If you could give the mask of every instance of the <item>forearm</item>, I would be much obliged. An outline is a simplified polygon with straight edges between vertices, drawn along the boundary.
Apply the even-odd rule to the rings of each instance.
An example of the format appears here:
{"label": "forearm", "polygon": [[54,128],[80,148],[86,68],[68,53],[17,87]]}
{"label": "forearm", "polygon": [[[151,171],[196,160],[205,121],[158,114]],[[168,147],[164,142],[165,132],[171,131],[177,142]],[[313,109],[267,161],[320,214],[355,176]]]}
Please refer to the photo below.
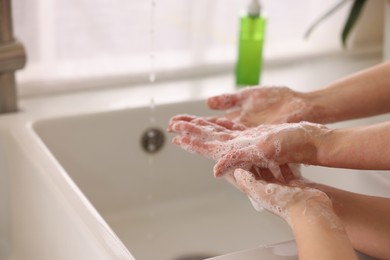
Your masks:
{"label": "forearm", "polygon": [[349,192],[324,185],[315,184],[313,187],[321,190],[324,192],[331,198],[335,212],[341,220],[351,242],[354,248],[366,254],[382,259],[390,259],[390,250],[388,246],[390,239],[390,199],[363,195]]}
{"label": "forearm", "polygon": [[348,77],[333,83],[322,89],[304,94],[312,108],[312,111],[306,121],[321,123],[327,123],[340,121],[371,116],[390,112],[390,61],[372,68],[352,75]]}
{"label": "forearm", "polygon": [[340,219],[336,215],[331,208],[326,205],[316,204],[318,205],[310,205],[309,201],[302,207],[295,208],[292,212],[291,225],[295,236],[298,249],[299,257],[300,260],[311,259],[327,260],[336,259],[358,259],[351,244]]}
{"label": "forearm", "polygon": [[390,169],[390,122],[387,122],[374,125],[351,128],[330,130],[326,133],[316,139],[317,152],[313,164],[330,167],[373,170],[386,170]]}

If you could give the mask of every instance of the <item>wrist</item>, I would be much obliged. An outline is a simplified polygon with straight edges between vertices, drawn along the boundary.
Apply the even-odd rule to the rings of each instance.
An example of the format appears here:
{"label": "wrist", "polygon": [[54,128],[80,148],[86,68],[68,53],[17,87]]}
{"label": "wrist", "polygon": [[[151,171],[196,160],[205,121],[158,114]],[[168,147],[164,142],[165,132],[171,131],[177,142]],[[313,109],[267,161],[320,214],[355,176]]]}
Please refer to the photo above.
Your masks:
{"label": "wrist", "polygon": [[312,165],[321,165],[322,161],[323,151],[326,145],[325,145],[332,136],[334,130],[330,129],[324,125],[306,122],[302,122],[303,127],[306,132],[309,145],[313,149],[307,149],[307,153],[304,160],[298,163],[304,163]]}
{"label": "wrist", "polygon": [[322,135],[315,139],[316,153],[315,165],[330,167],[337,167],[338,163],[338,158],[341,154],[337,155],[339,150],[340,144],[342,144],[343,134],[343,130],[337,129],[324,129]]}
{"label": "wrist", "polygon": [[322,191],[312,187],[315,183],[312,183],[306,180],[301,180],[290,183],[296,192],[291,194],[285,206],[284,206],[286,214],[291,220],[298,218],[309,218],[313,216],[317,215],[322,212],[333,212],[333,208],[332,203],[330,199],[327,194]]}
{"label": "wrist", "polygon": [[319,92],[321,91],[319,90],[315,91],[303,93],[302,92],[302,97],[307,107],[311,108],[306,111],[305,118],[306,119],[303,120],[315,123],[326,123],[329,121],[325,119],[328,117],[328,116],[326,112],[326,108],[323,100],[325,95]]}
{"label": "wrist", "polygon": [[295,204],[288,208],[289,224],[293,230],[299,229],[303,226],[307,227],[310,226],[319,226],[326,229],[338,229],[343,230],[343,226],[341,221],[338,216],[334,212],[332,204],[329,198],[325,194],[321,197],[310,198],[301,203]]}
{"label": "wrist", "polygon": [[326,90],[311,91],[313,92],[302,93],[302,98],[310,109],[311,110],[307,111],[305,121],[307,121],[315,123],[319,123],[323,124],[335,122],[337,121],[336,115],[330,111],[333,109],[329,99],[329,94],[325,93]]}

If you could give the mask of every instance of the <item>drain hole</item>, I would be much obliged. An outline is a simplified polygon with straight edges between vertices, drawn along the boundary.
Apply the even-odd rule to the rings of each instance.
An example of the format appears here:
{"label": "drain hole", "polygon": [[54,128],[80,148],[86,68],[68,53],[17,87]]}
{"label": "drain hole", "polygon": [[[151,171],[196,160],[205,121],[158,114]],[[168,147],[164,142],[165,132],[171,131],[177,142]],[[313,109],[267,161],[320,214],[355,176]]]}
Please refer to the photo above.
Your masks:
{"label": "drain hole", "polygon": [[214,257],[217,255],[205,254],[187,254],[189,255],[184,255],[174,259],[175,260],[202,260]]}
{"label": "drain hole", "polygon": [[163,131],[157,128],[148,128],[143,134],[141,140],[141,144],[145,152],[150,153],[155,153],[162,149],[163,146],[165,142],[165,136]]}

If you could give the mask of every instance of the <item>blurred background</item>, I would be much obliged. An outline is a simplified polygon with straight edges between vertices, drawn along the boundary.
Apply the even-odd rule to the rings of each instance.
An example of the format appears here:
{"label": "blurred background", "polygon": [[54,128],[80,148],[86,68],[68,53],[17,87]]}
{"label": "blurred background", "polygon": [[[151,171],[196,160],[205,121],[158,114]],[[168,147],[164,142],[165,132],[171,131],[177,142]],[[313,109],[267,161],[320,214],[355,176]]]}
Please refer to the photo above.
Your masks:
{"label": "blurred background", "polygon": [[[13,0],[13,5],[15,34],[27,48],[28,62],[26,68],[18,72],[19,92],[22,97],[47,92],[65,91],[69,89],[108,85],[115,83],[126,84],[148,82],[149,78],[156,76],[156,80],[169,78],[205,75],[219,73],[233,73],[237,52],[239,17],[240,11],[246,8],[249,0],[79,0]],[[358,26],[354,31],[347,50],[342,49],[339,36],[353,1],[347,4],[315,30],[308,40],[304,40],[304,33],[317,18],[338,1],[336,0],[263,0],[262,4],[268,20],[264,53],[266,67],[275,62],[287,60],[299,62],[301,58],[348,51],[380,51],[383,43],[384,0],[368,0]]]}

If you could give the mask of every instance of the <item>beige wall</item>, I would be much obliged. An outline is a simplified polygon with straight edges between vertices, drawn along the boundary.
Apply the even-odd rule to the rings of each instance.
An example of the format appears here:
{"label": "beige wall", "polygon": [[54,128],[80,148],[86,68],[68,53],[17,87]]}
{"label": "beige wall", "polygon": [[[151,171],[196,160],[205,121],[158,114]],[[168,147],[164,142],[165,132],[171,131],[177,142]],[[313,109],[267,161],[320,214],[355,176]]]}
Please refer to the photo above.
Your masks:
{"label": "beige wall", "polygon": [[349,43],[350,48],[353,49],[369,47],[380,47],[383,45],[384,35],[384,22],[385,16],[384,7],[386,0],[370,0],[372,1],[367,1],[362,14],[360,18],[356,27],[352,33]]}

